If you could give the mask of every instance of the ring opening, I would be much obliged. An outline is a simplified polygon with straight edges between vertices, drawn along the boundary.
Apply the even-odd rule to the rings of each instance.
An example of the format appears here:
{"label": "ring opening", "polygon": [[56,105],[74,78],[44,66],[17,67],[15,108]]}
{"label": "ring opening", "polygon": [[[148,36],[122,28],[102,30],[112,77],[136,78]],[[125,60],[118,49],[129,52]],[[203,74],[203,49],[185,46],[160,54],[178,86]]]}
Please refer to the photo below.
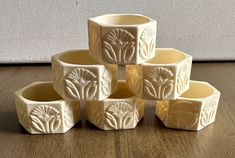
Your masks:
{"label": "ring opening", "polygon": [[114,99],[129,98],[134,96],[134,95],[131,91],[126,88],[126,86],[125,82],[120,82],[119,80],[118,85],[118,90],[109,97],[110,98]]}
{"label": "ring opening", "polygon": [[209,86],[206,84],[205,84],[198,82],[190,82],[190,86],[188,90],[181,95],[180,97],[189,98],[202,98],[207,97],[213,94],[213,88]]}
{"label": "ring opening", "polygon": [[185,58],[185,55],[176,50],[155,50],[156,55],[155,56],[155,57],[148,61],[147,62],[147,63],[156,64],[170,64],[177,63],[181,61]]}
{"label": "ring opening", "polygon": [[151,20],[146,17],[139,15],[104,15],[106,16],[102,16],[95,18],[95,20],[96,22],[105,24],[110,25],[133,25],[142,24],[150,21]]}
{"label": "ring opening", "polygon": [[66,63],[73,64],[90,65],[95,65],[99,64],[98,62],[91,57],[89,56],[88,51],[89,50],[74,50],[63,54],[59,57],[60,60]]}
{"label": "ring opening", "polygon": [[22,96],[27,99],[34,101],[54,101],[63,99],[55,92],[55,91],[53,87],[52,83],[41,83],[36,85],[35,85],[26,89],[23,93]]}

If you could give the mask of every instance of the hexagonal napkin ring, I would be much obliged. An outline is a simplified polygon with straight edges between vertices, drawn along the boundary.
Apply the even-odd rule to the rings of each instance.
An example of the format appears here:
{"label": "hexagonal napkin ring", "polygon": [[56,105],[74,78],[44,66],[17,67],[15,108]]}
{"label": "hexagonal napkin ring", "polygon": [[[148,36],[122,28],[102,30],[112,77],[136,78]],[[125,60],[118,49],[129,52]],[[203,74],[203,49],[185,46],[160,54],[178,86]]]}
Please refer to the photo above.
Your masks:
{"label": "hexagonal napkin ring", "polygon": [[16,98],[15,99],[16,109],[19,121],[19,122],[29,133],[34,134],[64,133],[74,126],[79,120],[80,114],[80,108],[78,103],[63,100],[54,90],[53,87],[52,82],[34,82],[29,85],[19,90],[15,94]]}
{"label": "hexagonal napkin ring", "polygon": [[137,14],[108,14],[88,19],[89,46],[90,50],[90,55],[102,63],[124,64],[139,64],[151,59],[155,55],[154,48],[155,50],[156,32],[156,21],[145,16]]}
{"label": "hexagonal napkin ring", "polygon": [[165,100],[161,100],[157,101],[155,113],[158,117],[163,123],[166,127],[173,128],[198,131],[215,121],[216,113],[219,101],[220,96],[220,92],[215,88],[207,82],[195,81],[190,81],[190,88],[184,93],[176,100],[171,100],[167,101]]}
{"label": "hexagonal napkin ring", "polygon": [[135,128],[138,123],[144,115],[144,101],[141,99],[134,96],[133,93],[128,90],[125,86],[125,81],[119,81],[118,84],[118,90],[113,95],[108,98],[103,100],[104,101],[93,101],[87,102],[86,109],[87,116],[87,120],[99,128],[105,130],[111,130],[130,129]]}
{"label": "hexagonal napkin ring", "polygon": [[97,100],[101,100],[106,98],[112,94],[116,90],[117,76],[117,65],[102,65],[89,56],[88,50],[71,50],[52,56],[52,69],[54,85],[55,90],[58,92],[60,96],[67,100],[78,100],[82,101]]}
{"label": "hexagonal napkin ring", "polygon": [[126,78],[127,84],[130,90],[132,90],[135,94],[143,99],[150,100],[173,100],[180,96],[184,92],[189,88],[189,83],[191,70],[192,60],[192,56],[175,49],[169,48],[160,48],[156,50],[156,56],[152,59],[144,63],[137,65],[126,65]]}

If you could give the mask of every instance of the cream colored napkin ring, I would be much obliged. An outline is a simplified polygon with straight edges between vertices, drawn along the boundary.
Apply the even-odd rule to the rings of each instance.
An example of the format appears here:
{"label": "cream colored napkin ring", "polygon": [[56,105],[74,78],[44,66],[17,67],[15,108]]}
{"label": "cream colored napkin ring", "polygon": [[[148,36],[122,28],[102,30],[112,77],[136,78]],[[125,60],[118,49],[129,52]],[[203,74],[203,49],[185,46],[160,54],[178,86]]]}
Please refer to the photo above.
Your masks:
{"label": "cream colored napkin ring", "polygon": [[137,65],[126,65],[126,81],[129,88],[135,94],[143,99],[148,100],[173,100],[177,98],[184,92],[189,88],[189,83],[191,70],[192,60],[192,56],[175,49],[167,48],[160,48],[156,50],[156,56],[152,59],[144,63]]}
{"label": "cream colored napkin ring", "polygon": [[102,100],[106,98],[112,94],[115,90],[117,83],[117,65],[101,65],[91,57],[88,54],[88,50],[71,50],[52,56],[52,68],[54,87],[60,96],[67,100],[87,101],[92,100]]}
{"label": "cream colored napkin ring", "polygon": [[70,129],[79,121],[80,113],[80,108],[78,103],[63,100],[54,90],[53,87],[52,82],[33,82],[33,83],[19,90],[15,94],[16,98],[15,99],[16,109],[18,117],[20,123],[29,133],[34,134],[64,133]]}
{"label": "cream colored napkin ring", "polygon": [[142,63],[153,58],[155,54],[154,49],[155,49],[156,35],[156,21],[152,19],[142,15],[136,14],[108,14],[88,19],[88,27],[90,55],[102,63],[110,63],[122,65],[125,64],[137,64]]}
{"label": "cream colored napkin ring", "polygon": [[118,88],[117,92],[116,92],[108,98],[103,100],[104,101],[93,101],[87,102],[86,108],[87,116],[88,121],[90,122],[99,128],[105,130],[111,130],[130,129],[135,128],[137,124],[144,115],[144,101],[141,99],[134,96],[125,86],[125,82],[123,81],[119,81],[118,84]]}
{"label": "cream colored napkin ring", "polygon": [[195,81],[190,81],[190,88],[178,98],[174,100],[165,101],[167,100],[161,100],[157,101],[156,108],[155,112],[158,117],[163,123],[166,127],[173,128],[198,131],[215,121],[216,114],[219,100],[220,96],[220,92],[215,88],[207,82]]}

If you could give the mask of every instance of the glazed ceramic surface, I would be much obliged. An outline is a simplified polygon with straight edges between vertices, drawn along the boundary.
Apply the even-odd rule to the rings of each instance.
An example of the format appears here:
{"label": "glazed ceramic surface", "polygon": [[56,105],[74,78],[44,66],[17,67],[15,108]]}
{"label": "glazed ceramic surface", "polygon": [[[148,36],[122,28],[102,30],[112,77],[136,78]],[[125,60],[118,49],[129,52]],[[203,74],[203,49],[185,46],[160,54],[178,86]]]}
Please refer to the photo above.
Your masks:
{"label": "glazed ceramic surface", "polygon": [[141,99],[136,97],[127,89],[124,81],[119,81],[118,86],[118,90],[113,95],[108,98],[103,100],[104,101],[93,101],[87,102],[86,108],[87,116],[88,121],[89,121],[96,126],[101,129],[106,130],[113,130],[130,129],[135,128],[137,124],[144,115],[144,101]]}
{"label": "glazed ceramic surface", "polygon": [[173,128],[198,131],[207,126],[215,121],[216,114],[220,96],[220,92],[215,88],[207,82],[195,81],[190,81],[190,88],[178,98],[175,100],[161,100],[157,101],[155,113],[158,117],[163,123],[166,127]]}
{"label": "glazed ceramic surface", "polygon": [[142,63],[154,57],[155,53],[156,29],[156,21],[145,16],[137,14],[108,14],[88,19],[88,23],[89,43],[90,55],[102,63],[125,64],[137,64]]}
{"label": "glazed ceramic surface", "polygon": [[173,100],[177,98],[189,88],[190,72],[191,74],[192,57],[189,55],[178,50],[170,48],[160,48],[155,50],[156,56],[152,59],[144,63],[137,65],[126,65],[126,81],[129,88],[135,94],[143,99],[148,100],[156,100],[160,99],[169,100]]}
{"label": "glazed ceramic surface", "polygon": [[54,90],[53,87],[52,82],[35,82],[19,90],[15,94],[15,99],[16,109],[18,117],[20,123],[29,133],[34,134],[39,134],[60,133],[64,133],[70,129],[79,121],[80,113],[80,108],[78,103],[63,100]]}
{"label": "glazed ceramic surface", "polygon": [[59,93],[60,96],[67,100],[80,100],[84,101],[95,100],[101,100],[106,98],[110,96],[115,90],[117,86],[117,65],[104,65],[100,64],[88,55],[88,50],[72,50],[52,56],[52,69],[54,86],[55,90]]}

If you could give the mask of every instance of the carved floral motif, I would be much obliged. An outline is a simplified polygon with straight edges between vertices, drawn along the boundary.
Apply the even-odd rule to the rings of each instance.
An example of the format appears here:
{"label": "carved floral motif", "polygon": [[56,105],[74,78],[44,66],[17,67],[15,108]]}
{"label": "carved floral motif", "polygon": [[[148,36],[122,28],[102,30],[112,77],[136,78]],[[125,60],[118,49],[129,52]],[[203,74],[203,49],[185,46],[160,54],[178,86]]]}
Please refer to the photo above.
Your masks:
{"label": "carved floral motif", "polygon": [[174,81],[173,79],[174,75],[168,68],[159,67],[155,67],[151,72],[146,75],[147,77],[147,79],[144,79],[144,88],[147,94],[155,99],[164,99],[168,97],[171,93],[173,89],[173,85]]}
{"label": "carved floral motif", "polygon": [[182,100],[178,101],[172,101],[175,102],[171,104],[170,107],[170,111],[168,117],[168,123],[170,123],[174,128],[185,129],[196,129],[198,124],[199,118],[199,116],[200,106],[199,106],[194,103],[190,101],[187,101]]}
{"label": "carved floral motif", "polygon": [[145,28],[140,37],[139,48],[139,56],[144,60],[149,60],[151,58],[152,54],[155,54],[155,37],[156,33],[155,32],[155,28],[148,26],[150,27]]}
{"label": "carved floral motif", "polygon": [[211,121],[215,118],[217,107],[217,103],[216,99],[213,99],[212,97],[212,99],[206,102],[202,110],[200,120],[200,125],[203,127],[211,123]]}
{"label": "carved floral motif", "polygon": [[94,98],[95,98],[97,90],[97,76],[92,72],[86,69],[82,68],[77,68],[73,70],[66,75],[65,83],[66,85],[66,90],[69,95],[74,98],[81,100],[90,100]]}
{"label": "carved floral motif", "polygon": [[177,93],[180,95],[185,91],[189,83],[190,77],[191,64],[191,60],[189,61],[188,61],[180,67],[180,69],[177,76]]}
{"label": "carved floral motif", "polygon": [[31,122],[34,129],[40,132],[45,133],[51,133],[55,131],[60,127],[61,123],[61,118],[60,113],[58,110],[53,107],[45,105],[41,105],[34,108],[30,113]]}
{"label": "carved floral motif", "polygon": [[103,50],[104,54],[108,61],[113,62],[111,63],[123,64],[132,62],[133,60],[134,55],[135,51],[135,38],[131,33],[126,30],[122,29],[115,29],[105,35],[103,39]]}
{"label": "carved floral motif", "polygon": [[118,130],[119,129],[125,129],[129,127],[133,121],[139,120],[138,119],[138,114],[135,112],[138,110],[133,110],[133,108],[130,104],[123,102],[116,102],[108,107],[105,111],[105,119],[107,124],[110,128]]}
{"label": "carved floral motif", "polygon": [[113,80],[111,72],[109,70],[105,69],[102,75],[101,80],[101,90],[102,92],[105,96],[109,96],[111,94],[112,90],[112,84],[111,86],[112,82],[112,78]]}
{"label": "carved floral motif", "polygon": [[141,91],[141,87],[142,75],[141,68],[138,66],[131,66],[129,65],[126,67],[127,71],[127,84],[130,90],[136,94],[137,94]]}
{"label": "carved floral motif", "polygon": [[99,53],[101,53],[101,48],[100,33],[100,28],[94,24],[93,23],[89,23],[89,53],[92,55],[90,56],[97,57],[99,56]]}

